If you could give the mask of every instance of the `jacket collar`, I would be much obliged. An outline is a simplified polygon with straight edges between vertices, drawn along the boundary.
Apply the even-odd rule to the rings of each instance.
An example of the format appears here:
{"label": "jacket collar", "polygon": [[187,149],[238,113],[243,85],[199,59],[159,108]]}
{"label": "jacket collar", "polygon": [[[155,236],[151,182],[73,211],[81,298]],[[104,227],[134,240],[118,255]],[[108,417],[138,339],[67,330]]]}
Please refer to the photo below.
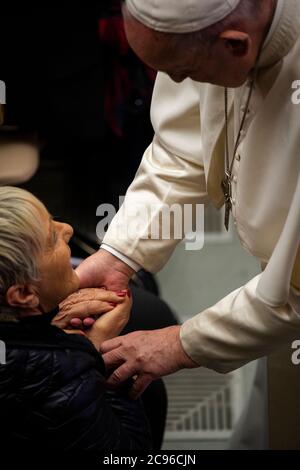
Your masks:
{"label": "jacket collar", "polygon": [[39,315],[26,316],[19,320],[19,322],[23,325],[29,325],[35,327],[41,327],[50,326],[53,319],[58,313],[59,312],[59,308],[58,307],[49,312]]}
{"label": "jacket collar", "polygon": [[67,334],[58,327],[51,325],[52,320],[58,312],[58,307],[51,312],[41,315],[36,315],[25,317],[17,321],[6,321],[0,322],[0,339],[15,347],[21,347],[28,348],[37,347],[43,349],[63,349],[67,348],[72,349],[80,349],[93,354],[97,359],[103,365],[100,355],[89,340],[81,336],[74,334]]}

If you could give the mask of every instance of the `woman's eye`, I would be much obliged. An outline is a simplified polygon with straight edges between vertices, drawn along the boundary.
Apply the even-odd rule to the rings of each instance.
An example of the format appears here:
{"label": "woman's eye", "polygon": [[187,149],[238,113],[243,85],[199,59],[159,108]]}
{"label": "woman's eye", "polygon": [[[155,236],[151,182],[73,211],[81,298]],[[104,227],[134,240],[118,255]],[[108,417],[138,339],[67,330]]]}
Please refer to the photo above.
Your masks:
{"label": "woman's eye", "polygon": [[[56,244],[58,240],[58,235],[55,226],[55,224],[53,224],[52,235],[51,237],[52,241],[52,245],[54,245]],[[52,216],[52,220],[55,222],[60,222],[60,216]]]}
{"label": "woman's eye", "polygon": [[53,217],[52,215],[52,220],[56,222],[62,222],[62,220],[61,216],[55,215]]}

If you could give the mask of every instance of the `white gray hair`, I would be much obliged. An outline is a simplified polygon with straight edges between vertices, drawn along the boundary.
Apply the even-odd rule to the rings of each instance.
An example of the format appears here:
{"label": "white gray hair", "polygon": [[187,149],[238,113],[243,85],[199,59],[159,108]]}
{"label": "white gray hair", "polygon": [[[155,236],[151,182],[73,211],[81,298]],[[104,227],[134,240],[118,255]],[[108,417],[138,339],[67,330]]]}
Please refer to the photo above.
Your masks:
{"label": "white gray hair", "polygon": [[38,267],[38,260],[46,245],[46,236],[42,227],[40,211],[45,209],[42,203],[30,193],[22,189],[14,187],[5,186],[0,188],[0,305],[5,305],[5,295],[9,287],[16,284],[24,284],[38,281],[39,276]]}

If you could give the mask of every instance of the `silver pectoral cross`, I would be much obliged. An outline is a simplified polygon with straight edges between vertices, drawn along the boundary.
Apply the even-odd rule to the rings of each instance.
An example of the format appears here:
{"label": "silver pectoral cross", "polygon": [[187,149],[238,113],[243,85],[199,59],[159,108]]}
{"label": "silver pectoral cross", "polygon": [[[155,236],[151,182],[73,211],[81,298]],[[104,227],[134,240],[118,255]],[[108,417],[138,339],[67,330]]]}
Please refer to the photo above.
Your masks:
{"label": "silver pectoral cross", "polygon": [[222,181],[222,189],[224,194],[225,202],[225,217],[224,224],[227,231],[229,230],[229,226],[230,214],[232,207],[231,196],[232,198],[232,189],[231,176],[230,174],[226,172],[226,174],[223,180]]}

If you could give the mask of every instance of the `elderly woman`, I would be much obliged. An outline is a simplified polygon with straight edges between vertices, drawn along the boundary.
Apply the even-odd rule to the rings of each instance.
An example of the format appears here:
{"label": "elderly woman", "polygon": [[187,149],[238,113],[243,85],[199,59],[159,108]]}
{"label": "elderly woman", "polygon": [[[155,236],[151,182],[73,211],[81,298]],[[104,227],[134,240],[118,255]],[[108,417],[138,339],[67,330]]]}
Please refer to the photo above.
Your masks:
{"label": "elderly woman", "polygon": [[98,348],[103,341],[119,334],[128,320],[131,307],[130,291],[114,293],[101,289],[90,289],[86,295],[95,299],[95,305],[100,316],[91,328],[77,334],[67,334],[62,330],[68,322],[64,312],[57,315],[59,302],[78,290],[78,278],[70,263],[70,250],[68,244],[73,232],[69,225],[54,221],[42,203],[25,190],[3,186],[0,190],[0,339],[6,345],[6,363],[0,366],[0,441],[1,453],[5,450],[32,452],[32,457],[37,452],[65,450],[73,452],[87,450],[95,454],[103,452],[123,449],[150,449],[151,443],[147,420],[140,402],[134,402],[127,398],[126,391],[117,394],[105,390],[105,368]]}

